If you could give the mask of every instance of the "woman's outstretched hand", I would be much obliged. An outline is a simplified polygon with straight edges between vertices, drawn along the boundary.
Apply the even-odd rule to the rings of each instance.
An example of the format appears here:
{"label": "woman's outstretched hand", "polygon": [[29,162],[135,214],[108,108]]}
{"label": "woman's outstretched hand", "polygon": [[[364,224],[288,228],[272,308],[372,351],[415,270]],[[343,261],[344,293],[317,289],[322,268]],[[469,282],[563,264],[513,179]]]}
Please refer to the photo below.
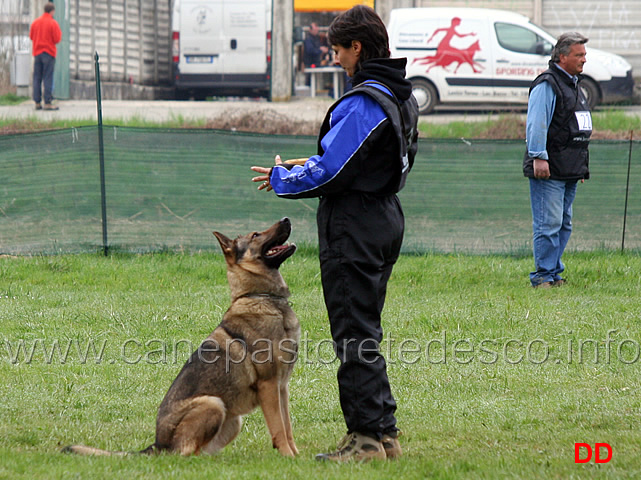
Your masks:
{"label": "woman's outstretched hand", "polygon": [[[266,191],[271,191],[272,187],[270,183],[270,176],[272,168],[253,166],[250,168],[255,172],[263,174],[263,175],[253,177],[251,182],[263,182],[258,186],[258,190],[266,189]],[[275,160],[275,164],[278,165],[283,163],[280,156],[276,154]]]}

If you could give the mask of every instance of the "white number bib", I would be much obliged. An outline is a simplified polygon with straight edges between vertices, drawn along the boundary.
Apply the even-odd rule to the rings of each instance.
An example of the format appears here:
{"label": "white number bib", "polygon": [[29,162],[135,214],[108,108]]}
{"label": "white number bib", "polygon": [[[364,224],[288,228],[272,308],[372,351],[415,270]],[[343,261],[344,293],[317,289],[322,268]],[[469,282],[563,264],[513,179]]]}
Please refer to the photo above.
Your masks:
{"label": "white number bib", "polygon": [[592,131],[592,124],[591,113],[588,111],[579,111],[575,113],[578,123],[578,127],[580,131]]}

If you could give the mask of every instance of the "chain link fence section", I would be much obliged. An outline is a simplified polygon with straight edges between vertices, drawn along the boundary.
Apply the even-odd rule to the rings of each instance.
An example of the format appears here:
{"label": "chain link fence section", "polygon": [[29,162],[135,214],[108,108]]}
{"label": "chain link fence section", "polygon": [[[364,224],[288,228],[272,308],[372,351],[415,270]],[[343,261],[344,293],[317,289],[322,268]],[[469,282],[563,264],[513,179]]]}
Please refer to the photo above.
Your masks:
{"label": "chain link fence section", "polygon": [[[272,193],[259,192],[251,181],[251,165],[271,166],[276,153],[285,158],[298,158],[316,153],[316,138],[307,136],[263,135],[214,130],[167,129],[103,126],[108,247],[110,251],[140,252],[217,250],[218,246],[211,232],[217,229],[230,237],[265,228],[284,215],[293,219],[292,242],[316,245],[316,199],[280,200]],[[528,180],[522,176],[521,164],[525,146],[522,141],[420,139],[416,163],[400,196],[406,216],[405,253],[452,252],[481,254],[494,253],[523,253],[531,251],[531,221]],[[90,252],[103,250],[98,134],[100,126],[94,126],[0,137],[0,254],[21,255]],[[639,142],[615,141],[591,141],[591,179],[580,185],[574,205],[574,231],[568,250],[621,249],[627,196],[625,248],[641,249],[641,155]]]}

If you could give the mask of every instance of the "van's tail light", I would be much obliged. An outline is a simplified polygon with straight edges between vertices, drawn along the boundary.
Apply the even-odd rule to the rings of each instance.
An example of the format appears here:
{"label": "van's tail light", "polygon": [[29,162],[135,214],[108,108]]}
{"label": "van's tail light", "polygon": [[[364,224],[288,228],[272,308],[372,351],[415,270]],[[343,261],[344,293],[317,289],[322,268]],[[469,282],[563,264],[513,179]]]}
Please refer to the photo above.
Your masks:
{"label": "van's tail light", "polygon": [[172,57],[173,63],[179,63],[180,49],[180,34],[177,30],[172,33]]}
{"label": "van's tail light", "polygon": [[272,38],[272,32],[267,30],[266,35],[266,55],[267,63],[270,63],[271,61]]}

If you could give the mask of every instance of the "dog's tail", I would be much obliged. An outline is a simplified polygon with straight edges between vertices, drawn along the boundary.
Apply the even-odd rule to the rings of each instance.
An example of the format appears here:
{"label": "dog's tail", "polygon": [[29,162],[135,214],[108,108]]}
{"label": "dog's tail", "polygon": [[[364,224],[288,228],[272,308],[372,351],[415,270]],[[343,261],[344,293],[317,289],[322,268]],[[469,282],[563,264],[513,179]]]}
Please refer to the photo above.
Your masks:
{"label": "dog's tail", "polygon": [[143,450],[136,452],[110,451],[82,445],[70,445],[65,447],[60,451],[63,453],[67,453],[88,456],[125,456],[141,454],[146,455],[153,455],[159,453],[159,449],[153,444]]}
{"label": "dog's tail", "polygon": [[88,456],[90,455],[97,456],[125,456],[130,454],[126,452],[114,452],[86,446],[82,445],[70,445],[61,449],[62,453],[69,453]]}

